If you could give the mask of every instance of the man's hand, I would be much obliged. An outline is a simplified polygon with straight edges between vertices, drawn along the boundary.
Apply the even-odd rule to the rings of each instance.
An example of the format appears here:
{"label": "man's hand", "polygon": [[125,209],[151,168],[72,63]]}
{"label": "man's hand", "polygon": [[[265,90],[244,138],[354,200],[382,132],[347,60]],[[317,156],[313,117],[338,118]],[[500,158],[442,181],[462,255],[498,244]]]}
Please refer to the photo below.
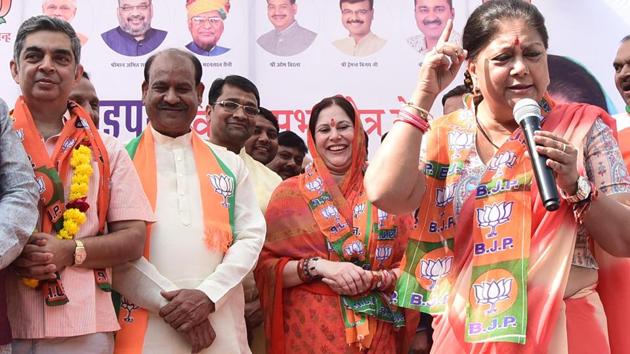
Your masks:
{"label": "man's hand", "polygon": [[264,319],[263,312],[260,305],[260,299],[255,300],[250,302],[245,303],[245,309],[244,309],[246,325],[249,332],[261,325]]}
{"label": "man's hand", "polygon": [[16,268],[16,271],[20,276],[30,278],[42,280],[56,278],[55,272],[60,272],[68,266],[73,264],[74,258],[75,242],[67,240],[60,240],[49,234],[37,232],[33,234],[19,257],[13,264]]}
{"label": "man's hand", "polygon": [[208,319],[207,318],[199,324],[188,331],[183,333],[183,335],[186,340],[192,347],[192,353],[197,353],[211,345],[216,337],[216,335]]}
{"label": "man's hand", "polygon": [[168,292],[161,292],[161,295],[171,302],[160,309],[159,314],[169,325],[180,332],[187,332],[207,319],[210,313],[214,312],[215,304],[210,300],[206,294],[199,290],[193,289],[181,289]]}

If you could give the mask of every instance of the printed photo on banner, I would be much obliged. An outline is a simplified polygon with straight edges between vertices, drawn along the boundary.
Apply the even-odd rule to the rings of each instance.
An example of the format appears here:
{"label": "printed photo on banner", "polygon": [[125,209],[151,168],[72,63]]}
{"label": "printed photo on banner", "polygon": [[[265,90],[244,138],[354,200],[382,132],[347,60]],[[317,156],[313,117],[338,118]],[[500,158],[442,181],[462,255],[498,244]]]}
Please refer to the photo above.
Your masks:
{"label": "printed photo on banner", "polygon": [[374,0],[341,0],[340,3],[341,20],[343,25],[349,34],[344,38],[339,39],[333,42],[333,45],[344,54],[356,57],[363,57],[371,55],[381,50],[385,45],[387,41],[373,33],[371,29],[372,22],[374,18]]}
{"label": "printed photo on banner", "polygon": [[217,56],[228,52],[230,48],[223,47],[218,45],[224,30],[224,22],[227,18],[230,7],[229,0],[187,0],[186,8],[188,19],[188,28],[192,37],[192,41],[186,45],[187,49],[196,54],[204,56]]}
{"label": "printed photo on banner", "polygon": [[257,44],[269,53],[280,56],[292,56],[300,53],[309,48],[318,34],[310,30],[299,25],[295,17],[298,11],[298,5],[295,0],[267,0],[267,15],[270,22],[274,28],[257,38]]}

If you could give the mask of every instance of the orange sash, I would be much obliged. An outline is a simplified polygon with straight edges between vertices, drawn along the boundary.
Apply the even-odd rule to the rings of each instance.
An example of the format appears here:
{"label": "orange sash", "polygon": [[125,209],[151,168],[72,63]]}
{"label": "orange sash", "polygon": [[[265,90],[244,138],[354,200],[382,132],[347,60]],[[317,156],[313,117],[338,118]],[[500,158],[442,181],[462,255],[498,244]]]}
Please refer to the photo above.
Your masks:
{"label": "orange sash", "polygon": [[[65,123],[57,141],[52,156],[49,156],[43,139],[37,128],[24,98],[21,96],[17,99],[14,110],[10,114],[14,120],[14,130],[20,138],[32,164],[40,193],[39,211],[41,220],[41,232],[50,234],[59,232],[63,226],[63,213],[66,208],[64,186],[67,182],[71,153],[73,149],[83,142],[88,142],[94,159],[98,166],[100,177],[98,186],[97,211],[99,222],[99,234],[103,234],[106,224],[106,218],[109,202],[110,175],[109,158],[106,150],[96,128],[86,112],[76,103],[69,101],[68,106],[70,117]],[[58,279],[44,282],[42,288],[46,304],[52,306],[64,304],[68,301],[59,278]],[[96,281],[102,290],[107,291],[111,289],[106,271],[102,269],[94,269]]]}
{"label": "orange sash", "polygon": [[[204,223],[204,240],[208,249],[215,252],[225,253],[233,240],[233,228],[236,185],[236,179],[231,170],[216,156],[212,150],[195,132],[191,133],[193,152],[199,180]],[[141,135],[128,143],[126,147],[133,161],[147,196],[154,211],[156,210],[157,186],[155,147],[152,128],[150,124]],[[147,311],[122,298],[121,309],[118,316],[121,329],[116,336],[115,353],[142,353],[145,335],[149,316]],[[151,245],[150,240],[151,228],[148,224],[147,229],[144,256],[149,260]]]}

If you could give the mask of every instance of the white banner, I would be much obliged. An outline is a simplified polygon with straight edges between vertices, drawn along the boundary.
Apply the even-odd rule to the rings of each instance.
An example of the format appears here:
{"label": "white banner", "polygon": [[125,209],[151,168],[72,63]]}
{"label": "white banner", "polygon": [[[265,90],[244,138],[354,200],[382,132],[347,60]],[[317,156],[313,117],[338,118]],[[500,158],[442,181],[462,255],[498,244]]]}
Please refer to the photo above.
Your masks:
{"label": "white banner", "polygon": [[[274,28],[269,19],[266,0],[231,0],[230,8],[224,23],[224,31],[217,45],[230,50],[217,56],[198,56],[204,66],[203,79],[207,89],[215,78],[233,74],[243,75],[257,84],[261,94],[261,105],[277,113],[282,129],[291,129],[304,137],[311,106],[323,97],[338,94],[351,98],[361,114],[370,137],[372,152],[379,144],[380,136],[388,130],[400,104],[413,89],[421,57],[409,44],[407,39],[421,34],[415,20],[414,0],[375,0],[371,32],[385,41],[384,46],[368,56],[356,57],[343,53],[332,42],[348,37],[338,0],[296,0],[298,24],[316,34],[316,38],[303,52],[290,56],[278,56],[270,53],[257,44],[257,39]],[[160,42],[161,30],[167,33],[157,48],[144,55],[136,56],[120,55],[105,43],[103,34],[118,27],[118,0],[76,0],[76,13],[70,20],[76,31],[88,39],[83,46],[81,62],[92,78],[102,103],[100,111],[102,130],[125,141],[139,134],[147,118],[141,103],[141,84],[143,80],[143,66],[148,56],[160,49],[172,47],[183,48],[192,41],[184,0],[152,0],[151,26],[157,39],[147,40],[147,46]],[[608,107],[611,114],[623,110],[623,103],[614,86],[612,62],[621,38],[630,33],[630,1],[614,0],[572,1],[568,0],[533,1],[545,16],[550,38],[549,53],[566,56],[586,67],[599,82],[609,99]],[[19,93],[19,89],[12,79],[9,68],[16,32],[21,22],[28,17],[42,13],[45,0],[0,0],[0,15],[6,23],[0,24],[0,57],[6,69],[0,70],[0,79],[3,84],[0,96],[11,105]],[[453,0],[455,31],[461,33],[467,17],[481,1]],[[195,122],[195,129],[202,133],[207,131],[205,120]],[[440,102],[436,102],[431,112],[437,116],[442,110]],[[74,3],[70,0],[47,0],[56,3]],[[417,0],[428,3],[439,3],[445,0]],[[134,0],[121,2],[135,4],[147,2]],[[460,79],[451,86],[463,83],[463,74]]]}

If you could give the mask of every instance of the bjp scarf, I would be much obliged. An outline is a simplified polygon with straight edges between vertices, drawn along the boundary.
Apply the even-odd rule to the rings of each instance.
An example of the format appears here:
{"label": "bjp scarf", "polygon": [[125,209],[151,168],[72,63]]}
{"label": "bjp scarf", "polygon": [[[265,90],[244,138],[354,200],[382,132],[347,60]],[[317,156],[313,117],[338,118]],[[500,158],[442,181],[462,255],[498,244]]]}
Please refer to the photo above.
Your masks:
{"label": "bjp scarf", "polygon": [[[234,212],[236,189],[236,178],[230,169],[216,156],[212,150],[195,132],[191,133],[192,147],[200,187],[204,226],[204,242],[209,251],[225,253],[233,241]],[[154,211],[156,210],[157,184],[155,146],[152,128],[150,124],[141,135],[128,143],[126,148],[133,161],[140,178],[144,190]],[[119,323],[122,329],[116,334],[115,353],[141,353],[148,323],[148,315],[147,311],[123,299],[119,316]],[[150,260],[151,240],[151,226],[147,225],[144,257]]]}
{"label": "bjp scarf", "polygon": [[[84,145],[89,147],[99,170],[100,178],[98,185],[89,188],[98,188],[97,209],[99,234],[103,235],[106,224],[106,217],[109,203],[110,183],[110,174],[109,157],[96,128],[87,113],[76,103],[69,101],[68,106],[70,117],[65,123],[54,148],[53,154],[49,156],[43,139],[37,128],[24,98],[21,96],[17,99],[14,110],[10,113],[14,121],[14,130],[22,142],[31,162],[40,193],[39,212],[41,219],[41,232],[49,234],[58,233],[63,227],[63,214],[66,209],[64,185],[70,185],[68,180],[72,151],[80,145]],[[58,275],[57,279],[42,282],[41,286],[45,299],[45,303],[49,306],[63,305],[69,301],[63,289],[62,283]],[[111,285],[106,270],[102,269],[94,269],[96,282],[103,291],[111,291]]]}
{"label": "bjp scarf", "polygon": [[[303,174],[285,181],[277,188],[269,204],[266,216],[268,227],[267,239],[255,272],[257,285],[260,289],[262,306],[265,311],[265,329],[269,345],[268,352],[285,353],[283,306],[283,293],[289,289],[283,289],[283,269],[288,261],[315,256],[336,261],[347,261],[370,270],[391,269],[397,262],[401,248],[399,243],[401,234],[406,234],[404,223],[411,224],[410,218],[396,217],[377,209],[367,200],[363,187],[363,175],[365,167],[366,150],[362,126],[357,114],[354,123],[354,137],[352,145],[352,165],[343,180],[337,185],[316,150],[312,136],[308,135],[307,142],[314,160]],[[378,321],[392,323],[396,328],[404,324],[404,316],[390,306],[389,295],[374,291],[357,297],[339,296],[323,283],[317,281],[309,284],[302,284],[298,287],[314,294],[339,297],[340,318],[344,321],[346,342],[359,348],[370,348]],[[318,248],[323,238],[327,247],[323,250]]]}
{"label": "bjp scarf", "polygon": [[[475,353],[480,352],[535,352],[548,346],[556,323],[571,264],[577,226],[570,206],[563,202],[557,212],[547,212],[541,204],[522,132],[518,128],[489,162],[480,182],[466,201],[456,223],[452,212],[453,184],[462,183],[459,172],[471,151],[458,149],[458,143],[475,137],[474,111],[470,105],[468,109],[454,113],[434,122],[431,132],[427,135],[428,145],[438,147],[428,152],[426,170],[428,198],[420,206],[421,225],[417,234],[411,236],[403,275],[398,285],[399,305],[412,307],[438,315],[437,319],[434,349],[438,351]],[[582,142],[597,117],[607,120],[609,116],[599,108],[585,105],[557,105],[546,95],[542,105],[547,111],[542,128],[569,139],[579,150],[578,171],[584,172]]]}

